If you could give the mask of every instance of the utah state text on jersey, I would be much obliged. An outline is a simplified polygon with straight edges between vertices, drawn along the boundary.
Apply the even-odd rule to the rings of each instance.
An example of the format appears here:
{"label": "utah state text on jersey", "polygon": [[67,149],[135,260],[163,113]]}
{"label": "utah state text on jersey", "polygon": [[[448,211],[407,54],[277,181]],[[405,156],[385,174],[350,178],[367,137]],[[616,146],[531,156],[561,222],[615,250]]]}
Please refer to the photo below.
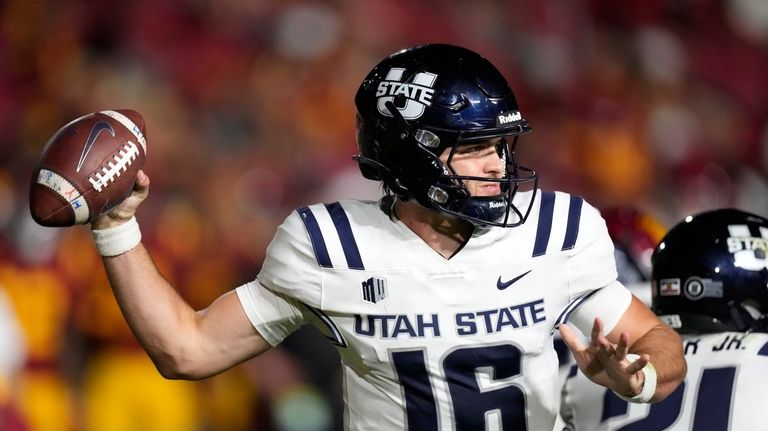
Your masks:
{"label": "utah state text on jersey", "polygon": [[[487,334],[527,327],[546,321],[543,298],[533,301],[502,308],[472,312],[455,313],[452,320],[455,334],[461,336],[473,335],[479,332]],[[439,337],[441,333],[440,318],[438,314],[416,314],[411,317],[405,314],[360,315],[356,313],[354,330],[357,335],[382,338],[397,338],[401,336],[411,338],[430,337]]]}

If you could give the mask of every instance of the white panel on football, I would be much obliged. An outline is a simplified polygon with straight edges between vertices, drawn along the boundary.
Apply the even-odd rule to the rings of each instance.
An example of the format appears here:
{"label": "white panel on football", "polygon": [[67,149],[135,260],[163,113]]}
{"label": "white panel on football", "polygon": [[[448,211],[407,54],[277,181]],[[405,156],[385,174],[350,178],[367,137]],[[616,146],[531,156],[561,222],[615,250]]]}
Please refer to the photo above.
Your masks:
{"label": "white panel on football", "polygon": [[87,222],[90,212],[88,205],[85,199],[77,189],[68,181],[55,172],[45,169],[41,169],[38,176],[37,183],[48,187],[64,198],[71,206],[75,216],[75,224],[83,224]]}
{"label": "white panel on football", "polygon": [[108,110],[99,112],[110,117],[118,121],[130,131],[136,138],[142,146],[145,155],[146,153],[146,140],[139,127],[131,120],[126,116],[116,111]]}

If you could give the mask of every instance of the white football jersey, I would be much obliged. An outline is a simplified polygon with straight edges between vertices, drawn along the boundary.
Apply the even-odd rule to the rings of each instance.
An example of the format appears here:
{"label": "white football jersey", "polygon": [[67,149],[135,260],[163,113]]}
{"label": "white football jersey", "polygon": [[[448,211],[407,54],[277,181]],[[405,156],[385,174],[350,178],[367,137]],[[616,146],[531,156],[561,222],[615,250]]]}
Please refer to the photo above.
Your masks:
{"label": "white football jersey", "polygon": [[610,330],[630,304],[630,292],[617,283],[612,244],[599,212],[580,198],[559,192],[544,192],[539,194],[526,224],[513,228],[491,228],[473,236],[451,259],[445,259],[396,218],[390,218],[375,202],[350,200],[301,208],[284,220],[268,249],[264,265],[256,280],[236,290],[250,321],[268,342],[274,346],[302,324],[314,324],[339,348],[344,376],[345,422],[348,429],[379,430],[552,430],[559,403],[558,362],[552,339],[556,326],[567,319],[588,329],[598,314]]}
{"label": "white football jersey", "polygon": [[630,430],[659,431],[663,430],[750,431],[768,431],[768,394],[765,390],[768,385],[768,333],[755,333],[725,332],[713,334],[684,336],[684,344],[688,370],[684,381],[666,400],[653,404],[634,404],[623,401],[611,391],[592,383],[574,366],[564,386],[561,412],[567,430]]}

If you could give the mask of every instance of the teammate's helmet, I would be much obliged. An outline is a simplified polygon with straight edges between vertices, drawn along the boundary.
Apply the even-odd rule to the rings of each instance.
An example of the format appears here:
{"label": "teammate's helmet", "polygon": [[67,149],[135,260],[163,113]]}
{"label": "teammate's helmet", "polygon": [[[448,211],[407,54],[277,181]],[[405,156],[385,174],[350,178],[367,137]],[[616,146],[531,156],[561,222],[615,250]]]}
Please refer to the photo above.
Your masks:
{"label": "teammate's helmet", "polygon": [[768,219],[735,209],[721,209],[687,217],[669,231],[652,255],[653,311],[672,327],[683,332],[715,332],[727,330],[768,332],[768,261],[765,254],[768,249]]}
{"label": "teammate's helmet", "polygon": [[[357,121],[357,141],[360,152],[356,159],[365,178],[382,181],[390,191],[405,200],[414,200],[426,208],[441,211],[480,226],[515,226],[523,223],[530,210],[537,185],[537,175],[533,170],[517,165],[514,152],[518,135],[531,131],[528,122],[521,115],[514,94],[500,72],[487,60],[473,51],[452,45],[432,44],[413,47],[400,51],[383,60],[367,76],[356,93]],[[497,150],[506,164],[506,175],[500,179],[459,176],[450,164],[457,146],[500,137],[502,141]],[[462,180],[477,180],[501,183],[502,194],[492,197],[471,197]],[[447,164],[442,163],[439,158],[445,149],[451,149]]]}
{"label": "teammate's helmet", "polygon": [[610,236],[614,244],[617,269],[619,281],[626,285],[651,281],[651,257],[655,248],[661,240],[666,230],[660,221],[654,216],[648,212],[632,206],[611,206],[601,210],[601,214],[605,221]]}

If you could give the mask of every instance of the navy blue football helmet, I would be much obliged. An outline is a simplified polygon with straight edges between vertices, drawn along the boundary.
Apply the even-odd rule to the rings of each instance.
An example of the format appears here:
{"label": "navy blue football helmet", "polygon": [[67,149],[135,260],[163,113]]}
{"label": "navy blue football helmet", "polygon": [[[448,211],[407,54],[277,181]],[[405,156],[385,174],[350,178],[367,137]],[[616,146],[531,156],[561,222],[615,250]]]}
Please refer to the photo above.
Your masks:
{"label": "navy blue football helmet", "polygon": [[721,209],[687,217],[670,230],[655,249],[651,259],[653,291],[652,309],[666,323],[684,333],[732,331],[749,331],[768,332],[768,260],[765,255],[768,248],[768,219],[735,209]]}
{"label": "navy blue football helmet", "polygon": [[[383,60],[364,79],[355,97],[357,112],[357,141],[360,153],[355,157],[365,178],[384,182],[386,189],[404,200],[414,200],[426,208],[443,212],[480,226],[516,226],[522,224],[529,214],[537,186],[537,174],[531,169],[518,166],[514,152],[518,136],[532,130],[519,111],[516,99],[506,80],[490,62],[475,52],[456,46],[440,44],[428,44],[404,49]],[[459,176],[450,164],[457,146],[488,140],[501,137],[497,150],[507,166],[504,178]],[[464,184],[465,179],[500,183],[502,192],[499,196],[472,197]],[[445,149],[451,149],[447,164],[438,159]],[[515,195],[528,190],[527,203],[521,196],[516,201]]]}

